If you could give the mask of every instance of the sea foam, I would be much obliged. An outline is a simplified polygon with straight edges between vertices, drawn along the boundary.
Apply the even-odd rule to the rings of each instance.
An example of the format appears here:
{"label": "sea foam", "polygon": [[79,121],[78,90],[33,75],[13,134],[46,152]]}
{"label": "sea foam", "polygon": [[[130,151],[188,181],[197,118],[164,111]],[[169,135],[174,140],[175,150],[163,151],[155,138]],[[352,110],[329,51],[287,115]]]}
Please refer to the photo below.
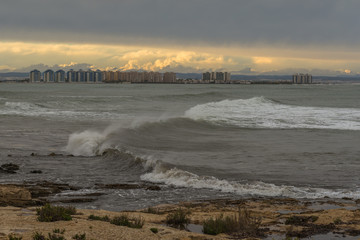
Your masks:
{"label": "sea foam", "polygon": [[245,128],[275,128],[279,129],[300,128],[323,129],[356,130],[360,130],[360,109],[350,108],[308,107],[304,106],[286,105],[272,101],[263,97],[255,97],[248,99],[226,100],[216,102],[212,102],[195,106],[185,112],[185,117],[195,120],[202,120],[219,125],[230,125]]}
{"label": "sea foam", "polygon": [[59,119],[64,120],[72,119],[89,120],[112,120],[125,119],[129,116],[126,114],[115,113],[109,112],[97,112],[77,110],[65,110],[53,108],[50,108],[36,104],[27,102],[6,102],[1,109],[0,107],[0,115],[14,115],[36,117],[42,117]]}
{"label": "sea foam", "polygon": [[242,196],[258,196],[277,197],[308,198],[313,199],[326,197],[337,198],[349,197],[359,199],[360,197],[360,191],[353,191],[341,189],[336,190],[310,187],[299,187],[283,185],[277,185],[260,181],[252,182],[229,181],[211,176],[200,176],[196,174],[176,168],[167,169],[156,167],[152,171],[142,175],[140,180],[156,183],[160,183],[177,187],[189,187],[197,189],[206,189],[215,190],[228,193],[231,193]]}

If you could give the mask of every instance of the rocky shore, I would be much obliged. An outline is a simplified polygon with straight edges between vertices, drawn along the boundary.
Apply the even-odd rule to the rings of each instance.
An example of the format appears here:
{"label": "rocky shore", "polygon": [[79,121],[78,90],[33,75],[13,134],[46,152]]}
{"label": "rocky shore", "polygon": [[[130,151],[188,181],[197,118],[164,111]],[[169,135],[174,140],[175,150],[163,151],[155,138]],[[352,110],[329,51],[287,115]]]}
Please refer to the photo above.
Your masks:
{"label": "rocky shore", "polygon": [[[39,183],[25,183],[21,185],[0,185],[0,239],[8,239],[9,234],[27,239],[32,239],[35,232],[42,233],[46,235],[57,229],[65,229],[64,239],[72,239],[77,234],[86,234],[86,239],[172,239],[189,239],[193,240],[218,239],[284,239],[288,237],[294,238],[330,239],[336,236],[348,239],[360,239],[360,216],[359,201],[348,199],[333,200],[329,199],[313,200],[304,200],[268,198],[206,200],[154,206],[150,208],[127,212],[114,212],[98,210],[77,209],[77,214],[73,216],[72,221],[41,222],[37,221],[36,209],[48,202],[44,196],[70,189],[72,187],[65,184],[58,184],[47,182]],[[234,217],[240,209],[246,209],[253,218],[259,219],[259,227],[254,233],[223,233],[215,236],[201,233],[204,221],[222,216]],[[144,220],[143,228],[138,229],[114,225],[109,222],[89,219],[89,215],[112,218],[124,214],[130,219],[135,218]],[[166,225],[167,216],[179,209],[186,209],[190,222],[185,230],[174,228]],[[100,186],[103,187],[135,187],[126,185]],[[136,187],[149,187],[144,185]]]}

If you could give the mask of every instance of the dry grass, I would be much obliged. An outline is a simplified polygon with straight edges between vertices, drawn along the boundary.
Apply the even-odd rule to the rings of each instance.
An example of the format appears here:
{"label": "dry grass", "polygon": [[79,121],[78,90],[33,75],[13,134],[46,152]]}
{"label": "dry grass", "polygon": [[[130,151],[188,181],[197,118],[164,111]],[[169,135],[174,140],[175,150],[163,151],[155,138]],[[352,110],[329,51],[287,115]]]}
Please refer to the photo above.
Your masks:
{"label": "dry grass", "polygon": [[225,217],[222,215],[214,219],[212,218],[204,221],[203,226],[203,231],[205,234],[216,235],[222,233],[224,233],[238,236],[251,237],[261,236],[260,226],[261,224],[261,218],[253,216],[250,211],[244,208],[239,208],[237,212],[232,216],[227,216]]}

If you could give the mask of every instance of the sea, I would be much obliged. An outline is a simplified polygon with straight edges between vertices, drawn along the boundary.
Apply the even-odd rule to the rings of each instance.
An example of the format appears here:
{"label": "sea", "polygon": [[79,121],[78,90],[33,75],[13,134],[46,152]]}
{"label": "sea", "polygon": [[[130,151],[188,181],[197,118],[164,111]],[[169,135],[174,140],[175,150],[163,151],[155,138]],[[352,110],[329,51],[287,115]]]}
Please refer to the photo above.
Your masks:
{"label": "sea", "polygon": [[[211,84],[41,84],[17,83],[13,84],[0,84],[0,164],[13,163],[21,167],[16,174],[0,174],[0,183],[17,183],[46,181],[74,185],[77,190],[68,190],[52,196],[53,200],[74,196],[99,195],[93,202],[74,203],[77,207],[118,211],[139,209],[161,204],[210,199],[229,199],[280,197],[301,199],[346,198],[360,199],[360,84],[265,85]],[[144,188],[126,189],[106,189],[98,187],[107,184],[119,184],[158,185],[161,190],[157,191]],[[42,174],[33,174],[33,170],[40,170]]]}

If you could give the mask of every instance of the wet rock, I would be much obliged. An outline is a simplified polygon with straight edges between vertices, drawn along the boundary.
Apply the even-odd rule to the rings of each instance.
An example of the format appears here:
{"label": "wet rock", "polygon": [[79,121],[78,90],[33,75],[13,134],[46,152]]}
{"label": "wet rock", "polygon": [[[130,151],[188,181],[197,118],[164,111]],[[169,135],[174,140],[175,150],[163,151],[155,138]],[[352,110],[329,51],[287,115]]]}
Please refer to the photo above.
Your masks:
{"label": "wet rock", "polygon": [[160,187],[156,185],[138,184],[132,184],[122,183],[120,184],[96,184],[97,189],[98,188],[105,189],[122,189],[126,190],[133,189],[143,189],[147,190],[158,191],[162,189]]}
{"label": "wet rock", "polygon": [[22,187],[17,186],[13,185],[0,185],[0,206],[5,206],[26,207],[31,206],[42,205],[44,201],[36,200],[32,199],[31,194],[28,190]]}
{"label": "wet rock", "polygon": [[352,198],[348,197],[344,197],[341,199],[346,200],[354,200]]}
{"label": "wet rock", "polygon": [[96,198],[68,198],[70,199],[65,199],[57,200],[54,202],[63,203],[84,203],[93,202],[97,200]]}
{"label": "wet rock", "polygon": [[146,190],[156,191],[160,191],[161,189],[159,186],[153,185],[154,186],[150,186],[146,187]]}
{"label": "wet rock", "polygon": [[287,225],[303,226],[307,226],[309,223],[313,223],[319,218],[316,216],[292,216],[286,220],[285,223]]}
{"label": "wet rock", "polygon": [[97,184],[95,185],[99,188],[108,189],[140,189],[141,187],[140,185],[136,184]]}
{"label": "wet rock", "polygon": [[0,169],[1,171],[6,173],[15,174],[17,170],[18,171],[19,170],[19,166],[15,164],[11,163],[7,163],[9,164],[5,164],[1,165]]}
{"label": "wet rock", "polygon": [[63,191],[70,190],[79,190],[79,188],[65,184],[54,183],[46,181],[41,181],[43,182],[29,182],[25,183],[21,186],[29,190],[33,198],[46,197],[50,195],[59,193]]}
{"label": "wet rock", "polygon": [[351,230],[346,230],[345,233],[351,236],[360,236],[360,230],[354,229],[349,229]]}
{"label": "wet rock", "polygon": [[317,225],[315,224],[308,224],[307,227],[304,228],[300,231],[288,231],[286,234],[287,237],[294,237],[303,238],[307,238],[314,235],[322,234],[326,234],[335,230],[336,228],[337,227],[333,224],[322,225],[322,224]]}
{"label": "wet rock", "polygon": [[101,192],[97,192],[95,193],[89,193],[82,195],[73,195],[76,196],[86,196],[88,197],[95,196],[93,197],[97,196],[101,196],[106,194]]}

